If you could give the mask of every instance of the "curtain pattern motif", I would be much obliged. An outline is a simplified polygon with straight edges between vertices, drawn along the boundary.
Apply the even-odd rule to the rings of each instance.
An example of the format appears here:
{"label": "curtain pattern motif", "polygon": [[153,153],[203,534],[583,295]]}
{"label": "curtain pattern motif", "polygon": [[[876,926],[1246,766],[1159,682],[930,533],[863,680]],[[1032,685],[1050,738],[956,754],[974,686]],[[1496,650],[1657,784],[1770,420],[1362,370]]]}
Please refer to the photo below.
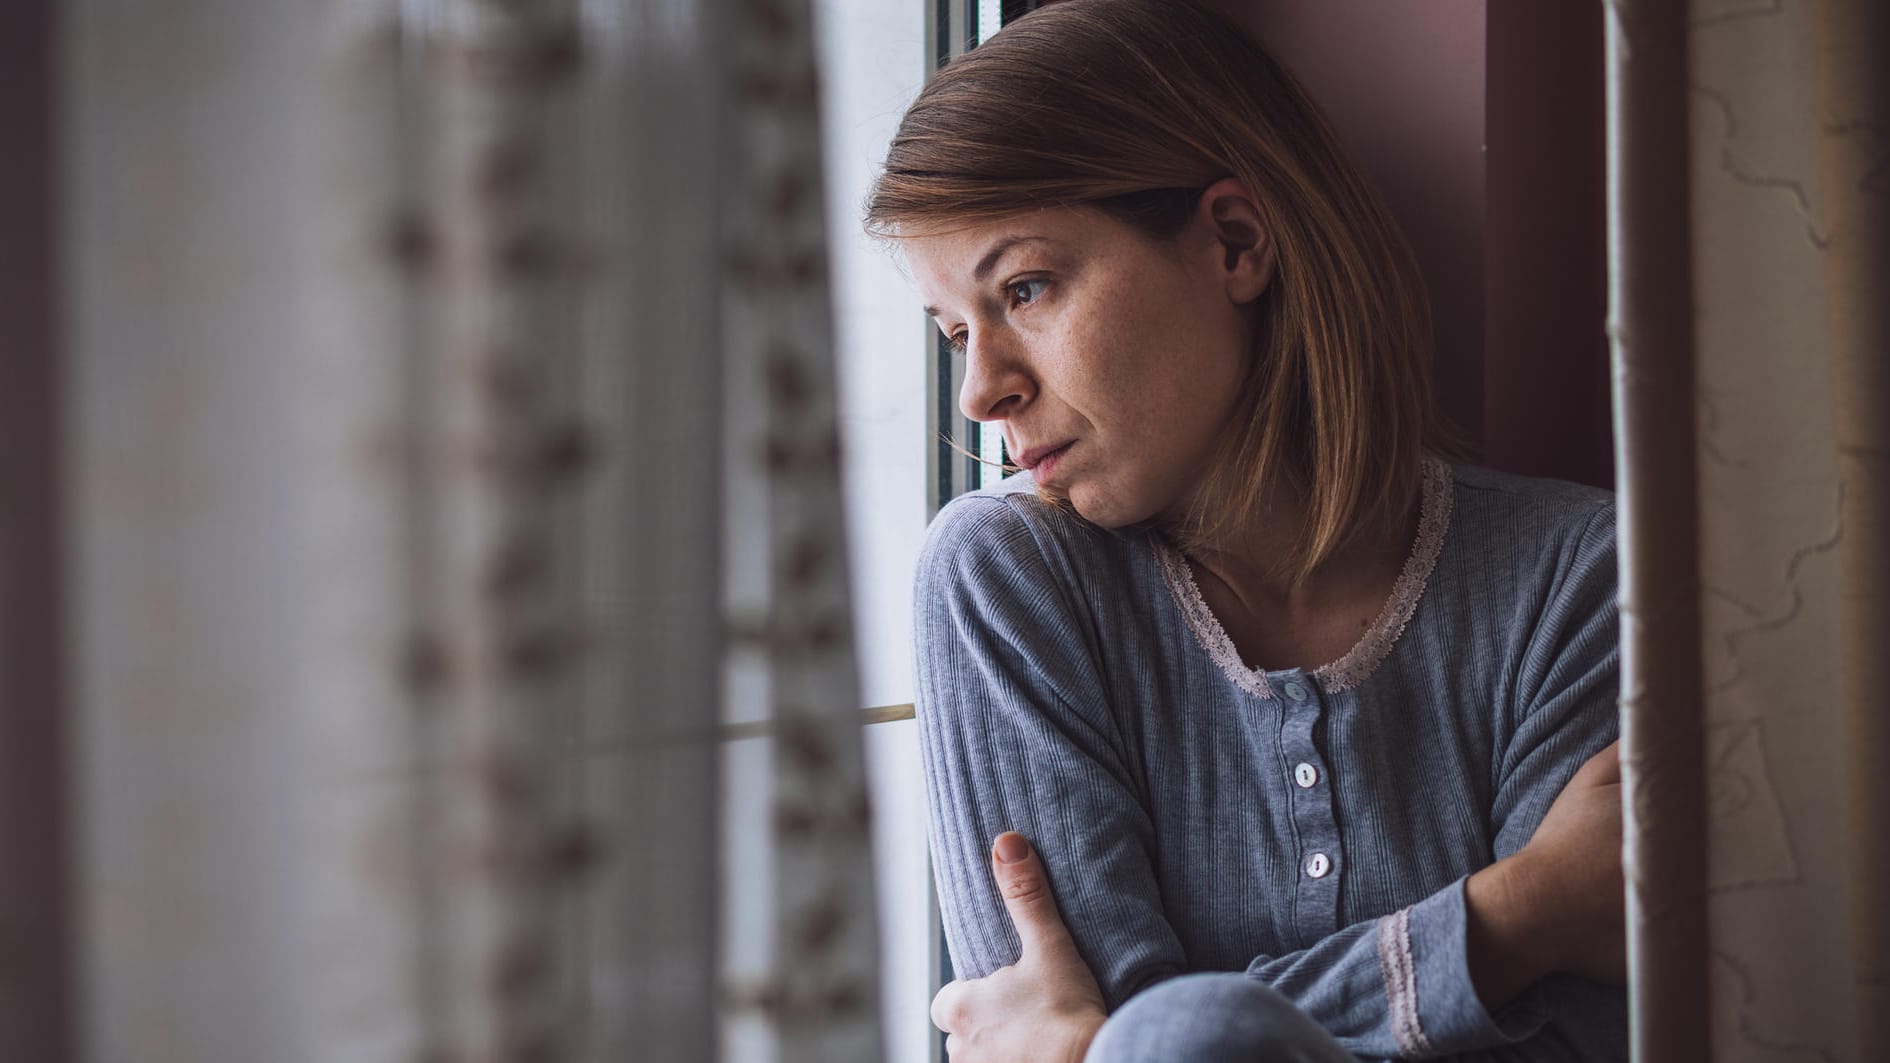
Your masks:
{"label": "curtain pattern motif", "polygon": [[[763,1025],[771,1059],[879,1058],[871,866],[841,522],[813,51],[806,3],[793,0],[337,0],[321,5],[83,0],[67,15],[73,396],[75,766],[81,822],[81,1037],[86,1058],[170,1061],[715,1059],[724,1011],[744,1007]],[[773,733],[771,972],[758,990],[720,984],[720,731],[724,664],[733,654],[763,664],[769,681],[744,709]],[[734,572],[760,573],[758,608],[726,612]]]}
{"label": "curtain pattern motif", "polygon": [[774,887],[777,896],[770,973],[748,1001],[767,1018],[782,1063],[876,1058],[880,1052],[869,821],[848,593],[822,181],[816,56],[809,0],[738,0],[720,41],[728,101],[722,241],[724,349],[738,412],[731,422],[729,468],[753,502],[742,515],[765,515],[758,524],[737,517],[732,547],[765,556],[765,575],[732,624],[742,648],[765,673],[772,746]]}
{"label": "curtain pattern motif", "polygon": [[[341,885],[365,895],[326,914],[344,936],[357,911],[374,911],[388,938],[350,966],[386,995],[336,999],[337,1015],[378,1015],[378,1029],[351,1031],[366,1049],[392,1047],[442,1059],[576,1058],[586,1048],[570,925],[601,852],[599,832],[575,807],[582,741],[578,696],[597,642],[576,590],[583,573],[576,537],[581,491],[597,474],[595,441],[572,401],[582,355],[573,326],[584,294],[573,193],[572,86],[582,68],[575,11],[561,4],[511,5],[469,1],[439,4],[424,23],[383,6],[339,8],[329,77],[337,95],[331,157],[367,171],[337,175],[331,208],[338,241],[324,261],[336,302],[323,308],[339,328],[379,329],[319,354],[345,358],[396,400],[390,405],[357,391],[341,396],[334,442],[364,461],[381,488],[362,552],[379,554],[373,581],[349,585],[350,610],[382,626],[384,641],[351,662],[356,673],[391,672],[374,719],[363,719],[329,782],[340,789],[375,771],[392,793],[343,828]],[[410,985],[376,985],[376,960]],[[329,977],[333,994],[360,994],[357,981]]]}
{"label": "curtain pattern motif", "polygon": [[[557,1050],[704,1059],[721,996],[712,979],[715,817],[713,673],[703,666],[652,684],[676,665],[634,643],[659,642],[711,666],[720,652],[721,550],[729,565],[763,574],[752,611],[729,618],[734,650],[767,674],[766,703],[741,709],[772,721],[772,970],[761,986],[733,986],[731,1003],[757,1011],[780,1060],[872,1058],[878,1045],[868,824],[844,562],[813,46],[806,3],[638,4],[566,6],[458,0],[433,7],[406,59],[425,117],[418,197],[391,221],[386,250],[411,283],[410,409],[421,425],[408,540],[451,627],[417,635],[404,660],[418,693],[450,704],[420,739],[445,768],[415,816],[446,839],[419,869],[423,1003],[434,1007],[429,1047],[452,1058],[511,1059]],[[628,759],[604,787],[629,809],[574,796],[597,766],[599,721],[605,743],[626,742]],[[603,468],[614,498],[587,522],[568,496]],[[586,601],[576,586],[597,571],[621,573],[627,593]],[[660,635],[679,601],[693,598],[694,640]],[[623,386],[627,404],[587,402],[580,393],[602,381]],[[725,493],[739,522],[704,536]],[[587,338],[584,295],[607,318]],[[592,1044],[562,1041],[588,1014]],[[620,707],[584,698],[590,688],[626,699]],[[695,529],[666,515],[677,507],[695,510]],[[611,651],[642,666],[609,673]],[[640,362],[696,362],[649,372]],[[672,460],[656,477],[646,467],[658,455]],[[601,859],[601,888],[583,891]],[[708,326],[663,319],[697,313]]]}

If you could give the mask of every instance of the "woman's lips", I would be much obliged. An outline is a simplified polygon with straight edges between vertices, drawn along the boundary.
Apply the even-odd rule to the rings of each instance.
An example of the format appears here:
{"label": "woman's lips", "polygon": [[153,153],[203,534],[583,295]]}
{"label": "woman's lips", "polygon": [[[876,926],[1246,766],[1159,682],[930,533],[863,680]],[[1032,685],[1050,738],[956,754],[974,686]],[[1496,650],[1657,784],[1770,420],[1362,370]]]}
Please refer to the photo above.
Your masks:
{"label": "woman's lips", "polygon": [[1073,446],[1075,441],[1071,441],[1047,450],[1027,454],[1028,461],[1020,462],[1032,471],[1035,482],[1042,486],[1047,483],[1063,455]]}

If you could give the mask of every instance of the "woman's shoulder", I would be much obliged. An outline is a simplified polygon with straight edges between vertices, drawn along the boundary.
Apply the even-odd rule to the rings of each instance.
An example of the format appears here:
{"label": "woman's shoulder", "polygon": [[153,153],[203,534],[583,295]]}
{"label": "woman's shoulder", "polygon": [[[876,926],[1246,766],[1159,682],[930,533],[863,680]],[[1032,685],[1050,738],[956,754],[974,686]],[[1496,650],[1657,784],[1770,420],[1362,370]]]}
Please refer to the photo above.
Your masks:
{"label": "woman's shoulder", "polygon": [[1136,544],[1146,537],[1145,531],[1111,531],[1085,521],[1062,503],[1040,497],[1027,473],[1020,473],[993,487],[961,495],[942,508],[929,527],[916,574],[922,600],[948,588],[976,588],[980,598],[988,594],[1041,593],[1046,583],[1067,589],[1082,598],[1087,590],[1119,583],[1135,564]]}
{"label": "woman's shoulder", "polygon": [[1466,538],[1479,539],[1478,550],[1488,550],[1509,542],[1528,554],[1539,555],[1541,549],[1564,543],[1584,543],[1612,548],[1615,516],[1615,493],[1603,488],[1556,479],[1517,474],[1474,465],[1453,465],[1453,528]]}
{"label": "woman's shoulder", "polygon": [[1560,616],[1612,616],[1618,578],[1614,493],[1593,486],[1466,465],[1452,467],[1453,496],[1450,526],[1438,564],[1440,576],[1433,582],[1454,589],[1455,594],[1439,593],[1451,612],[1472,624],[1510,629],[1512,633],[1543,632],[1548,621]]}
{"label": "woman's shoulder", "polygon": [[1453,467],[1454,501],[1448,560],[1439,558],[1458,594],[1446,597],[1464,622],[1508,631],[1529,654],[1555,648],[1582,632],[1600,654],[1614,620],[1617,577],[1614,494],[1604,488],[1461,465]]}
{"label": "woman's shoulder", "polygon": [[1064,503],[1041,497],[1027,472],[1009,477],[999,485],[959,495],[942,508],[929,526],[922,555],[921,570],[1002,564],[1023,554],[1041,557],[1047,561],[1096,561],[1122,553],[1128,543],[1142,533],[1109,531],[1083,520]]}

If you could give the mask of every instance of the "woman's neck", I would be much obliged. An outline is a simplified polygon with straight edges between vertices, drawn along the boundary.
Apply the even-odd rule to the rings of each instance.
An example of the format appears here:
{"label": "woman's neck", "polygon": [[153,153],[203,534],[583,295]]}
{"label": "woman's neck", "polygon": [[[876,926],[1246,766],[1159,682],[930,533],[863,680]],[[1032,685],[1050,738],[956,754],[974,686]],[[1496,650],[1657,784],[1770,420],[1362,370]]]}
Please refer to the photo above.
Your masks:
{"label": "woman's neck", "polygon": [[1274,559],[1290,555],[1295,538],[1305,518],[1305,507],[1289,499],[1276,498],[1263,510],[1267,518],[1188,554],[1203,599],[1250,666],[1272,669],[1295,667],[1311,669],[1343,657],[1382,612],[1416,540],[1419,504],[1416,499],[1397,516],[1367,524],[1301,579],[1281,568]]}

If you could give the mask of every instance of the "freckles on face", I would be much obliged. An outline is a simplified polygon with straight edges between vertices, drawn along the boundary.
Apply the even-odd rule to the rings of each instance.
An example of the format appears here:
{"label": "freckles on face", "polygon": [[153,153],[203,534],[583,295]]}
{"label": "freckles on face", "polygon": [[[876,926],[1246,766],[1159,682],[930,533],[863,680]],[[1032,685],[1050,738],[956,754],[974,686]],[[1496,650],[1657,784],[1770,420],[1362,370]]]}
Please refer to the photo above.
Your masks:
{"label": "freckles on face", "polygon": [[1118,460],[1093,481],[1071,483],[1071,500],[1086,517],[1111,527],[1132,524],[1181,510],[1207,474],[1217,444],[1226,429],[1246,358],[1247,336],[1243,319],[1204,288],[1197,274],[1158,254],[1114,256],[1097,286],[1078,348],[1086,353],[1079,368],[1081,401],[1104,427],[1108,452]]}
{"label": "freckles on face", "polygon": [[903,242],[913,277],[941,329],[966,351],[966,378],[960,404],[966,415],[1001,428],[1013,455],[1030,455],[1044,446],[1069,446],[1037,471],[1040,487],[1067,498],[1083,517],[1110,528],[1137,523],[1178,509],[1201,481],[1226,422],[1246,358],[1248,339],[1244,316],[1195,258],[1091,209],[1051,209],[954,230],[910,236]]}

